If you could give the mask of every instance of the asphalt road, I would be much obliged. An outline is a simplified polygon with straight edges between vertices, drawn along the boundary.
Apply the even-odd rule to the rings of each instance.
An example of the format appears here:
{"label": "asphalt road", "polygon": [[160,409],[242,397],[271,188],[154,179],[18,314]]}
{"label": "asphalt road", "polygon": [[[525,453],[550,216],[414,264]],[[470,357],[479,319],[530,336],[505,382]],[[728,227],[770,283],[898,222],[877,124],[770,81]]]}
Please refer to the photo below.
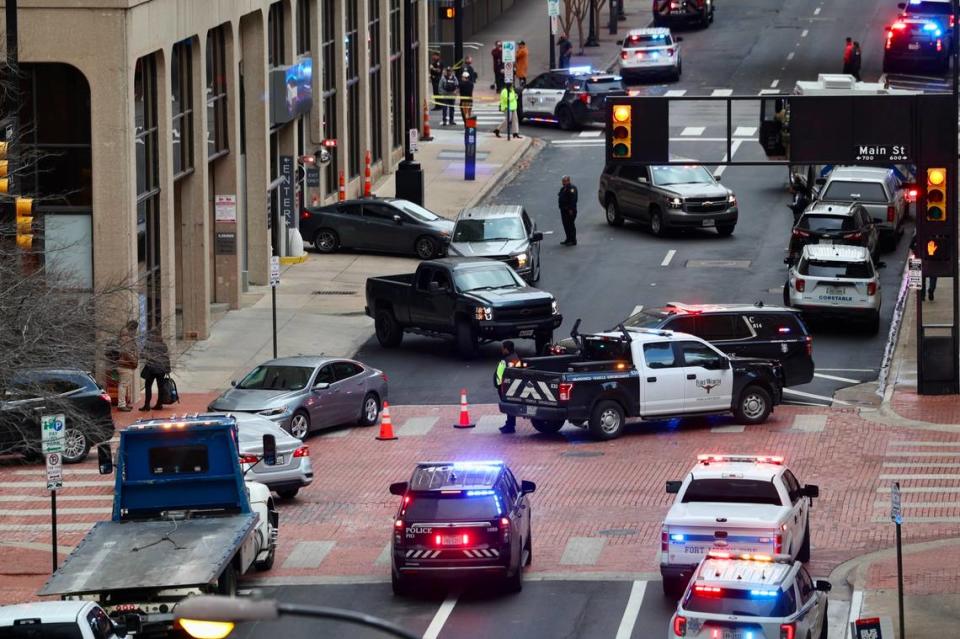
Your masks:
{"label": "asphalt road", "polygon": [[[583,318],[582,330],[604,330],[630,314],[636,306],[653,307],[670,301],[780,304],[787,270],[782,261],[792,222],[784,167],[725,167],[721,181],[736,192],[741,215],[734,236],[722,239],[710,230],[657,238],[630,222],[620,229],[607,226],[595,191],[605,158],[602,137],[525,126],[525,133],[545,137],[545,145],[537,157],[493,198],[497,203],[522,203],[547,235],[542,246],[543,274],[538,286],[555,294],[565,320],[555,337],[566,337],[576,318]],[[669,90],[691,96],[718,94],[757,95],[760,90],[791,90],[797,79],[815,79],[819,72],[840,72],[844,36],[849,35],[863,44],[863,79],[880,78],[883,30],[896,13],[896,7],[867,0],[848,0],[825,4],[815,0],[748,0],[722,5],[711,28],[683,32],[683,79],[669,85],[652,83],[639,86],[644,93],[660,95]],[[389,373],[391,402],[399,404],[456,404],[461,387],[469,389],[471,402],[496,402],[496,394],[490,380],[498,355],[497,344],[485,345],[478,359],[465,363],[454,354],[451,341],[406,335],[400,349],[384,350],[372,338],[355,356]],[[868,335],[858,325],[812,325],[817,378],[812,383],[791,389],[787,400],[826,405],[837,389],[877,378],[912,229],[909,225],[895,252],[884,255],[882,324],[878,335]],[[726,151],[723,106],[685,101],[671,105],[671,153],[708,163],[721,161]],[[577,247],[564,247],[555,194],[563,174],[569,174],[580,190]],[[755,106],[738,106],[732,111],[733,128],[742,127],[734,146],[733,160],[764,160],[763,154],[750,129],[759,125]],[[532,353],[532,342],[518,341],[520,353]]]}

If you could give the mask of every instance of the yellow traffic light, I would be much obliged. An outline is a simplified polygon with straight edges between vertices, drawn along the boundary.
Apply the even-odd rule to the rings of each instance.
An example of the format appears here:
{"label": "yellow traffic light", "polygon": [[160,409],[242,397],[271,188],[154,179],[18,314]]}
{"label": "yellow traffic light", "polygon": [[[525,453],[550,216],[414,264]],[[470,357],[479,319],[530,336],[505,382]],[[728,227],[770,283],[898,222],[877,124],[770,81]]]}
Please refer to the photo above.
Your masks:
{"label": "yellow traffic light", "polygon": [[4,141],[0,141],[0,194],[7,194],[9,191],[9,180],[8,176],[9,166],[7,158],[8,147],[8,143]]}
{"label": "yellow traffic light", "polygon": [[195,639],[223,639],[231,633],[235,626],[234,622],[220,621],[197,620],[181,618],[178,623],[186,633]]}
{"label": "yellow traffic light", "polygon": [[612,121],[611,125],[612,139],[611,151],[613,159],[629,159],[632,155],[632,109],[631,105],[625,104],[614,104],[612,108]]}
{"label": "yellow traffic light", "polygon": [[927,173],[926,206],[926,220],[933,222],[942,222],[946,221],[946,168],[928,168]]}
{"label": "yellow traffic light", "polygon": [[442,18],[447,20],[451,20],[455,18],[456,14],[456,7],[441,7],[442,14]]}
{"label": "yellow traffic light", "polygon": [[30,198],[16,198],[15,203],[16,225],[16,243],[19,248],[23,250],[30,250],[33,245],[33,237],[32,233],[33,221],[33,200]]}

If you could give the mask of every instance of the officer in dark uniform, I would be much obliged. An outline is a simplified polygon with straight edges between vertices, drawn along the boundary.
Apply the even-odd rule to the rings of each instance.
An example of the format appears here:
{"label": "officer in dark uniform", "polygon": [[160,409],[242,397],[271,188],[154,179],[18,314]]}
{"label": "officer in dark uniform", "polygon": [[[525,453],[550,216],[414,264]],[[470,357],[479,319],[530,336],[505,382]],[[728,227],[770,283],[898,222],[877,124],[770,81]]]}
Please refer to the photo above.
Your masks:
{"label": "officer in dark uniform", "polygon": [[571,182],[570,177],[566,175],[562,177],[562,186],[558,194],[558,205],[560,210],[561,218],[566,238],[561,244],[567,246],[574,246],[577,244],[575,223],[577,212],[578,193],[577,189]]}
{"label": "officer in dark uniform", "polygon": [[[496,369],[494,377],[495,386],[500,393],[501,386],[506,368],[515,366],[520,361],[518,356],[515,351],[515,346],[512,341],[508,340],[502,343],[501,348],[502,357]],[[516,417],[512,415],[506,415],[505,424],[499,429],[501,433],[507,434],[511,434],[515,432]]]}

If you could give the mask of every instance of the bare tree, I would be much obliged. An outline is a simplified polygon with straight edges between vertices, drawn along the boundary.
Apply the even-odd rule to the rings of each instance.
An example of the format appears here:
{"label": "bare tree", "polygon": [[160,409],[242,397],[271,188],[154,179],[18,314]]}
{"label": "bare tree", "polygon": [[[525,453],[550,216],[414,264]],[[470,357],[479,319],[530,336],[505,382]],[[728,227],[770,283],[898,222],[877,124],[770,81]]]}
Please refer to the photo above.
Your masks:
{"label": "bare tree", "polygon": [[564,12],[560,19],[562,29],[569,37],[572,28],[575,22],[577,28],[579,48],[581,54],[583,53],[584,43],[584,20],[588,15],[590,7],[590,0],[564,0]]}

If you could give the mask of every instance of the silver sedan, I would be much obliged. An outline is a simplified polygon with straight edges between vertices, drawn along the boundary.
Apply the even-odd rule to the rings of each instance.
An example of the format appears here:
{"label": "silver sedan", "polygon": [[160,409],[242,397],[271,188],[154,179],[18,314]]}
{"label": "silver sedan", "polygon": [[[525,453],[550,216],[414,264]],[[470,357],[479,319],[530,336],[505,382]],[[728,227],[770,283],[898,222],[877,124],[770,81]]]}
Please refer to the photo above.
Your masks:
{"label": "silver sedan", "polygon": [[[241,413],[232,413],[238,427],[238,446],[241,465],[246,474],[245,479],[261,483],[284,499],[292,499],[304,487],[312,483],[313,471],[308,447],[299,440],[293,437],[268,418],[253,414]],[[263,452],[263,437],[266,433],[273,435],[276,442],[276,464],[267,466],[261,459]]]}
{"label": "silver sedan", "polygon": [[305,438],[310,432],[345,424],[373,425],[377,423],[383,401],[387,399],[387,380],[384,372],[352,360],[315,356],[298,356],[272,360],[259,365],[210,404],[209,410],[219,412],[240,412],[255,413],[273,421],[299,439]]}

